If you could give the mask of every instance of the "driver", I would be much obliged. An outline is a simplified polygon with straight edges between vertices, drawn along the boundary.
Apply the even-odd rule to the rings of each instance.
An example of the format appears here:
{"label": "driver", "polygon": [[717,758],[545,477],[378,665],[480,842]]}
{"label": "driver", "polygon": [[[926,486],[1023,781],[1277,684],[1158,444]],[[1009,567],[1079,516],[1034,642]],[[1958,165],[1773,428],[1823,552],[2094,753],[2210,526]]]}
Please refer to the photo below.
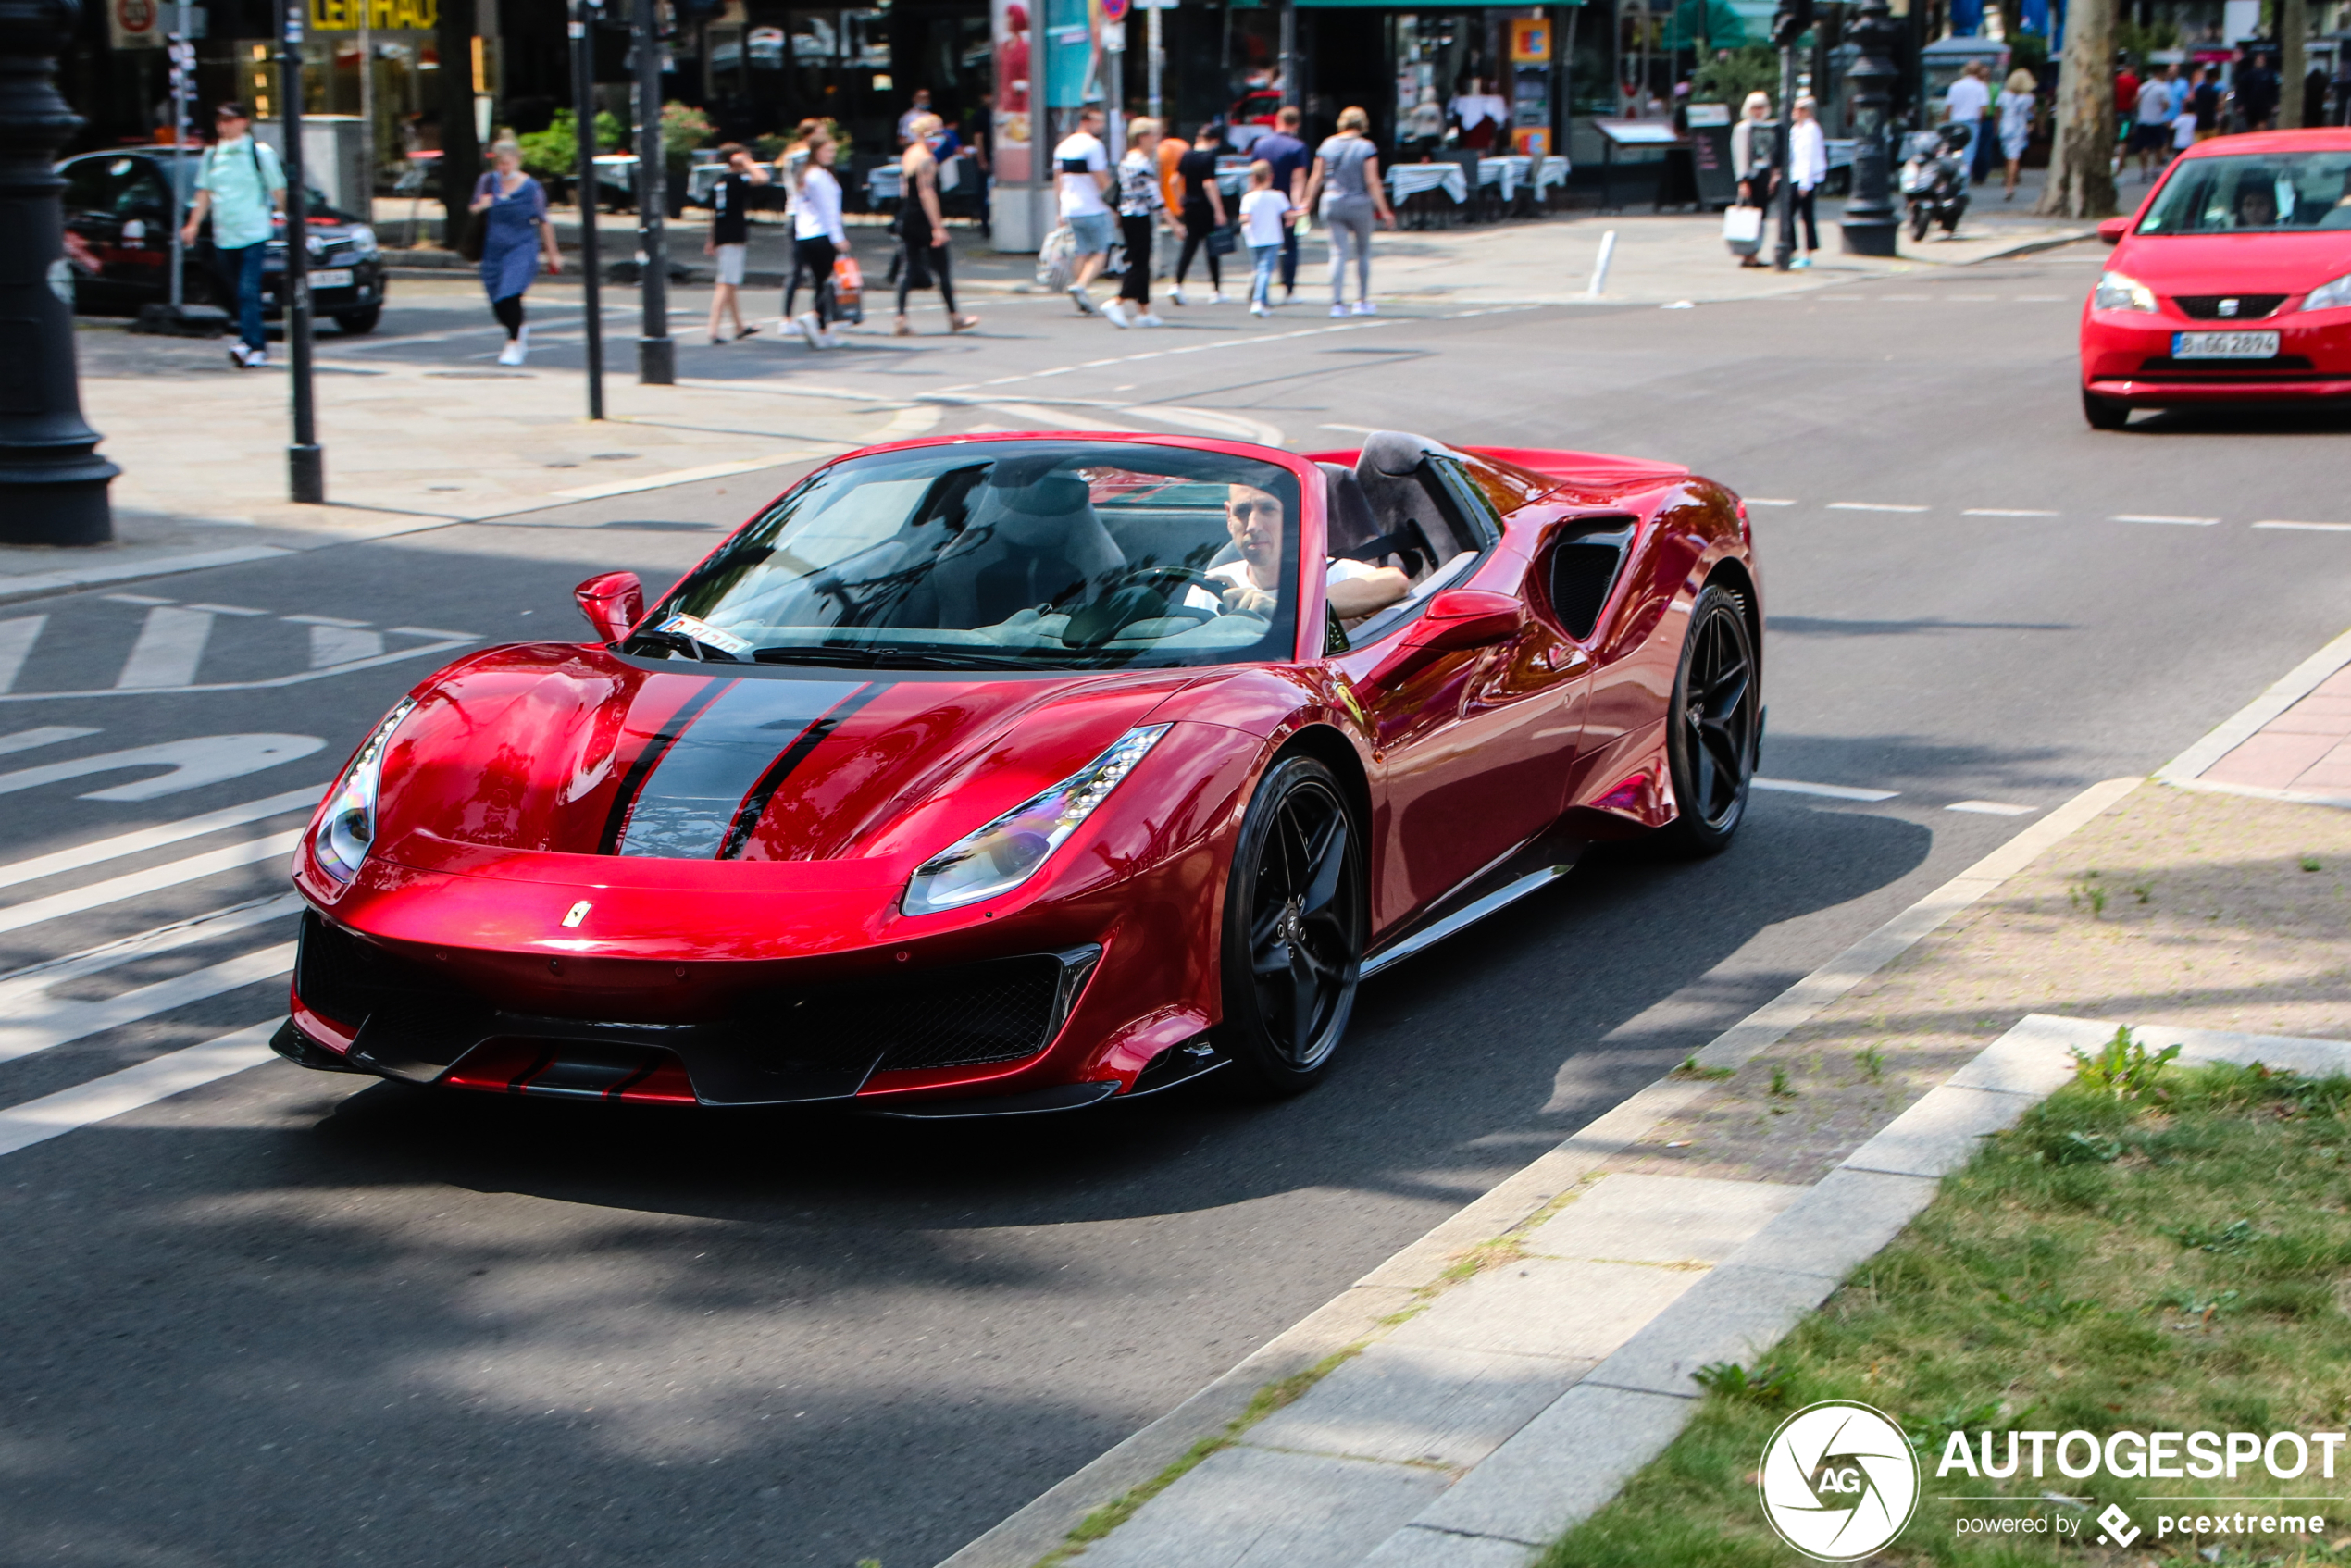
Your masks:
{"label": "driver", "polygon": [[2278,205],[2273,186],[2267,182],[2247,184],[2241,181],[2236,201],[2236,227],[2242,230],[2261,230],[2276,227],[2278,219]]}
{"label": "driver", "polygon": [[[1269,615],[1276,605],[1286,536],[1284,506],[1276,497],[1261,489],[1238,483],[1229,485],[1225,508],[1228,534],[1241,559],[1208,569],[1206,576],[1222,583],[1221,604],[1202,588],[1188,591],[1186,603],[1197,608]],[[1408,596],[1410,579],[1399,569],[1335,557],[1326,560],[1326,602],[1344,626],[1350,627]]]}

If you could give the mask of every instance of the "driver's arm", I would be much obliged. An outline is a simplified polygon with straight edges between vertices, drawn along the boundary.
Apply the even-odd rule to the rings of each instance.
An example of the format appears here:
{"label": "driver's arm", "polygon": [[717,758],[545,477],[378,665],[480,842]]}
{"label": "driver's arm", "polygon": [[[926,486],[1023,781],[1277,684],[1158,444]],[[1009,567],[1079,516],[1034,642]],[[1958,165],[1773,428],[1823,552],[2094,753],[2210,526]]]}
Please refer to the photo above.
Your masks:
{"label": "driver's arm", "polygon": [[1379,567],[1327,584],[1326,595],[1329,607],[1343,621],[1361,618],[1402,600],[1410,591],[1410,582],[1404,572],[1393,567]]}

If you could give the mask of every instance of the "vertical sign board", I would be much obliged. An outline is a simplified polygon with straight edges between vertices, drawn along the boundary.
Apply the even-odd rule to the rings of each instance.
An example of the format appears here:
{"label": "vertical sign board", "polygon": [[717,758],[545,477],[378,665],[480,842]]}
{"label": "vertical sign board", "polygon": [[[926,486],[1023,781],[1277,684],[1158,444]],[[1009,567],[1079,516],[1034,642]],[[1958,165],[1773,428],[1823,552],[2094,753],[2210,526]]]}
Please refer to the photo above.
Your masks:
{"label": "vertical sign board", "polygon": [[990,125],[991,151],[996,181],[1006,185],[1026,184],[1031,177],[1032,123],[1031,42],[1032,29],[1029,0],[992,0],[991,12],[995,86]]}
{"label": "vertical sign board", "polygon": [[1732,116],[1730,106],[1722,104],[1691,104],[1685,113],[1692,150],[1696,204],[1704,208],[1728,207],[1737,200],[1737,183],[1733,170],[1730,148]]}

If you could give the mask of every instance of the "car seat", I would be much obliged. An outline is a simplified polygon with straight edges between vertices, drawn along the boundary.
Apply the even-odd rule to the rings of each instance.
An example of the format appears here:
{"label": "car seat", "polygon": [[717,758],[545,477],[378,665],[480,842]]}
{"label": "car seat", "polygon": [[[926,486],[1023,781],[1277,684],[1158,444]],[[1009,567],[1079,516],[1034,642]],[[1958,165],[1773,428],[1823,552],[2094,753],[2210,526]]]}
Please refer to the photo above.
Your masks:
{"label": "car seat", "polygon": [[1370,512],[1373,536],[1347,553],[1351,558],[1375,560],[1392,554],[1403,558],[1407,573],[1417,580],[1462,548],[1424,479],[1425,461],[1431,453],[1443,454],[1447,449],[1424,438],[1398,432],[1379,432],[1366,438],[1351,476]]}
{"label": "car seat", "polygon": [[931,572],[941,628],[971,629],[1001,624],[1024,608],[1074,608],[1072,602],[1088,584],[1122,570],[1126,560],[1093,509],[1086,483],[1073,475],[1050,473],[1010,487],[992,482],[975,492],[971,518],[956,540],[941,552]]}

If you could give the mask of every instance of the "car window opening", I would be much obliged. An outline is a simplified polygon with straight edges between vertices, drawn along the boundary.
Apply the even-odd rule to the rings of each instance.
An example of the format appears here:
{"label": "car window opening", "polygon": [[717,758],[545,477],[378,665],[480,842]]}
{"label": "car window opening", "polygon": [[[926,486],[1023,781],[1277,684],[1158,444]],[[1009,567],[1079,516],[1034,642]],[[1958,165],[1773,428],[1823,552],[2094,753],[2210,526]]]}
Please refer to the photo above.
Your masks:
{"label": "car window opening", "polygon": [[2351,230],[2351,151],[2326,150],[2205,156],[2183,159],[2174,168],[2136,232],[2148,236]]}

